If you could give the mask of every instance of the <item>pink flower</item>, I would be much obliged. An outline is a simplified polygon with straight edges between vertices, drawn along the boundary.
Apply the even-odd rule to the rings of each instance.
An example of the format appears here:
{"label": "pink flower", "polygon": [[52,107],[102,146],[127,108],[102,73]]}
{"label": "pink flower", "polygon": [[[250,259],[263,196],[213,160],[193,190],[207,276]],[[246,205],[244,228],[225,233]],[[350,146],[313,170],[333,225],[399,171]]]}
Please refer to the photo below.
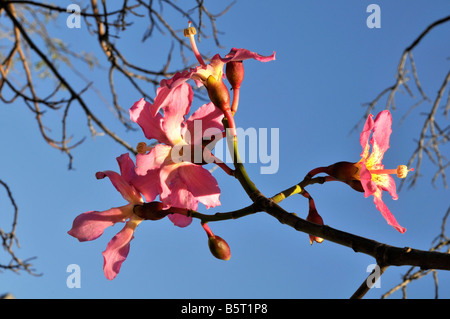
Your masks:
{"label": "pink flower", "polygon": [[[211,173],[200,165],[210,161],[214,158],[210,151],[212,149],[211,145],[204,146],[204,142],[217,134],[221,135],[224,128],[222,122],[223,114],[211,103],[203,105],[185,121],[185,117],[189,112],[193,96],[192,88],[186,83],[182,83],[172,90],[162,107],[163,115],[155,110],[158,106],[141,99],[130,108],[130,118],[140,126],[148,139],[155,139],[164,144],[159,144],[154,147],[139,146],[140,152],[137,156],[136,163],[136,173],[140,176],[153,180],[154,184],[158,186],[158,192],[165,209],[172,207],[178,207],[196,210],[199,202],[203,203],[207,208],[219,205],[220,188]],[[168,216],[175,225],[182,227],[189,225],[193,221],[191,217],[176,214]],[[154,195],[154,186],[148,184],[139,189],[143,194],[148,193]],[[164,88],[158,88],[156,100],[164,92]],[[145,189],[150,186],[150,191]]]}
{"label": "pink flower", "polygon": [[[207,88],[209,96],[216,106],[223,109],[228,106],[223,104],[228,92],[225,87],[222,80],[224,76],[223,69],[225,64],[231,62],[241,62],[245,60],[252,59],[262,62],[266,62],[275,60],[275,52],[269,56],[263,56],[257,53],[241,48],[232,48],[228,54],[223,58],[218,54],[214,55],[209,64],[205,63],[197,48],[194,37],[196,31],[194,27],[190,27],[184,30],[185,37],[189,37],[192,49],[200,65],[185,71],[176,73],[172,78],[161,80],[160,84],[161,90],[160,95],[154,100],[154,105],[153,116],[166,103],[166,99],[170,97],[172,89],[190,79],[194,80],[198,87],[203,85]],[[221,100],[218,104],[216,100]]]}
{"label": "pink flower", "polygon": [[[317,173],[324,172],[338,180],[346,183],[356,190],[363,192],[365,197],[372,195],[376,206],[388,223],[401,233],[405,233],[406,229],[400,226],[393,215],[383,201],[382,198],[383,191],[387,191],[391,195],[394,200],[398,199],[395,182],[389,174],[395,174],[399,178],[405,178],[410,170],[404,165],[400,165],[395,169],[385,169],[382,161],[385,153],[389,147],[389,139],[392,132],[392,118],[389,110],[383,110],[373,121],[373,115],[369,116],[365,124],[360,137],[360,143],[363,149],[360,161],[355,163],[347,162],[339,162],[327,167],[320,167],[310,172],[309,176],[311,177]],[[372,136],[369,143],[369,138],[372,133]],[[372,153],[369,152],[372,145]]]}
{"label": "pink flower", "polygon": [[133,208],[137,205],[141,205],[145,202],[135,186],[138,185],[144,188],[149,188],[152,186],[144,179],[136,175],[134,163],[130,158],[128,154],[123,154],[117,158],[121,173],[119,174],[113,171],[96,172],[96,178],[101,179],[108,177],[113,185],[129,204],[119,207],[115,207],[105,211],[89,211],[77,216],[73,222],[73,226],[67,233],[76,238],[81,242],[94,240],[101,236],[106,228],[120,222],[127,222],[122,230],[117,233],[108,244],[106,250],[102,253],[104,258],[104,265],[103,267],[106,278],[110,280],[114,279],[119,272],[121,266],[127,257],[135,229],[143,219],[133,213]]}

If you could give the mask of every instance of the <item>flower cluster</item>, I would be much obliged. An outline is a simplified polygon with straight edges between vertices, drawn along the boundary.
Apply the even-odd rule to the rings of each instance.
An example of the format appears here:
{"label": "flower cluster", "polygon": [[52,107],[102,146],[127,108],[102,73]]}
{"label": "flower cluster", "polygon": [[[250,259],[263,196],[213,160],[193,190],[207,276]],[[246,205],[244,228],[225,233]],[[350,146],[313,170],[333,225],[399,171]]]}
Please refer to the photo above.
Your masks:
{"label": "flower cluster", "polygon": [[[98,179],[108,178],[128,204],[103,211],[88,211],[76,217],[68,233],[80,241],[91,241],[101,236],[106,228],[122,221],[125,226],[111,239],[103,253],[105,277],[111,280],[116,277],[130,250],[130,244],[137,226],[144,220],[159,220],[166,217],[176,226],[185,227],[191,224],[193,216],[201,203],[207,209],[219,206],[221,190],[216,179],[203,165],[213,163],[230,175],[246,177],[238,167],[235,172],[213,154],[217,141],[227,136],[237,146],[236,128],[234,119],[239,103],[239,94],[244,76],[244,60],[252,59],[262,62],[267,62],[275,59],[275,53],[267,57],[245,49],[233,49],[223,57],[217,54],[206,64],[197,48],[194,37],[196,29],[189,26],[184,33],[189,39],[194,53],[199,63],[196,67],[177,73],[172,78],[161,80],[153,104],[141,98],[129,110],[130,119],[140,127],[147,141],[138,144],[135,163],[127,153],[117,157],[120,172],[106,171],[95,173]],[[326,173],[325,181],[341,181],[367,197],[372,196],[376,207],[391,226],[402,233],[406,230],[399,224],[382,200],[383,191],[387,191],[394,199],[398,199],[394,179],[389,175],[394,174],[403,179],[411,169],[401,164],[397,169],[385,169],[382,160],[389,147],[392,121],[390,112],[386,110],[379,113],[374,120],[371,114],[367,120],[360,137],[360,143],[363,148],[359,162],[341,162],[311,170],[304,180],[310,180],[319,173]],[[202,221],[202,226],[208,237],[208,245],[212,254],[217,258],[227,261],[230,257],[230,249],[226,241],[213,233],[208,225]],[[192,111],[194,93],[188,80],[193,80],[197,87],[205,87],[210,101]],[[299,188],[309,203],[309,210],[306,220],[323,226],[323,220],[317,210],[314,200],[306,190]],[[323,242],[322,238],[310,235],[310,242]],[[231,99],[230,88],[234,94]],[[224,83],[227,79],[229,87]]]}
{"label": "flower cluster", "polygon": [[[111,280],[115,278],[128,254],[136,227],[144,220],[157,220],[167,216],[176,226],[185,227],[191,224],[192,220],[189,212],[197,210],[200,202],[208,209],[220,205],[220,189],[216,180],[209,171],[201,165],[213,162],[230,174],[232,170],[213,155],[214,144],[226,134],[223,122],[225,116],[233,135],[235,130],[233,117],[237,107],[239,90],[244,74],[242,61],[249,59],[265,62],[275,60],[275,54],[266,57],[244,49],[233,49],[224,57],[215,55],[209,64],[205,64],[194,41],[195,30],[192,26],[185,30],[185,35],[189,38],[195,55],[201,65],[189,70],[175,74],[172,78],[162,80],[153,104],[140,98],[130,109],[130,118],[141,127],[145,138],[156,141],[148,146],[145,141],[137,145],[136,165],[127,153],[117,158],[121,174],[111,171],[98,172],[95,176],[99,179],[108,177],[114,186],[128,203],[124,206],[116,207],[103,211],[88,211],[76,217],[69,234],[81,241],[89,241],[100,237],[106,228],[120,222],[126,222],[124,228],[111,239],[103,253],[105,277]],[[229,260],[230,256],[228,244],[220,237],[214,235],[205,223],[203,227],[207,233],[211,252],[219,259]],[[201,106],[186,119],[191,110],[193,99],[193,89],[187,82],[191,78],[198,87],[205,86],[211,101]],[[226,75],[234,92],[233,113],[231,109],[229,90],[223,81],[225,77],[224,69],[227,65]]]}

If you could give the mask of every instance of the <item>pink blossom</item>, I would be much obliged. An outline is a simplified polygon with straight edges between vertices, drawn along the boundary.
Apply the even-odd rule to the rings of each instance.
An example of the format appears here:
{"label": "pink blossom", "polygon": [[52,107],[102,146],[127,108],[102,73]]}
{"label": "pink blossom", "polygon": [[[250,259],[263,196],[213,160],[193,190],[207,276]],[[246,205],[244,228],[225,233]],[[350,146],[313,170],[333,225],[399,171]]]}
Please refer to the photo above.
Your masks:
{"label": "pink blossom", "polygon": [[[193,95],[192,88],[186,83],[182,83],[170,92],[162,106],[163,115],[154,109],[162,105],[152,104],[142,99],[135,103],[130,110],[130,118],[140,126],[148,139],[155,139],[161,143],[153,147],[147,147],[137,155],[136,164],[136,173],[140,176],[153,179],[154,185],[158,185],[158,192],[165,209],[173,206],[196,210],[199,202],[203,203],[207,208],[219,205],[220,188],[211,173],[200,165],[204,163],[205,154],[211,156],[210,148],[203,146],[204,141],[225,130],[222,123],[223,114],[211,103],[203,105],[185,121],[185,117],[189,113]],[[193,221],[191,217],[173,214],[168,216],[175,225],[182,227],[189,225]],[[156,100],[164,93],[164,88],[158,88]],[[145,188],[151,185],[142,185],[138,189],[143,193],[147,192]],[[200,152],[199,162],[195,161],[195,155]],[[149,192],[153,195],[152,188]],[[193,157],[191,151],[195,151]]]}
{"label": "pink blossom", "polygon": [[[264,56],[246,49],[240,48],[232,48],[229,53],[222,58],[219,54],[214,55],[209,64],[206,64],[197,48],[194,36],[196,32],[195,28],[189,26],[184,32],[185,36],[189,38],[192,49],[200,65],[198,66],[182,72],[178,72],[171,78],[161,80],[160,84],[161,90],[160,94],[156,98],[154,102],[153,115],[155,115],[166,102],[171,94],[172,89],[190,79],[194,80],[197,86],[199,87],[204,85],[207,89],[210,96],[216,96],[217,94],[223,87],[217,83],[222,83],[224,76],[223,68],[226,63],[233,62],[241,62],[250,59],[254,59],[260,62],[266,62],[275,60],[275,51],[269,56]],[[210,92],[209,85],[214,85],[213,92]],[[218,107],[225,107],[222,105],[215,105]],[[223,95],[223,92],[218,95]]]}
{"label": "pink blossom", "polygon": [[123,262],[127,257],[135,229],[143,219],[133,213],[133,208],[137,205],[142,205],[144,201],[141,195],[136,188],[136,184],[151,191],[151,185],[144,179],[136,174],[134,168],[134,164],[128,154],[123,154],[117,158],[120,169],[120,174],[113,171],[96,172],[96,178],[101,179],[108,177],[113,185],[128,203],[124,206],[116,207],[103,211],[89,211],[77,216],[73,222],[72,228],[67,233],[76,238],[81,242],[94,240],[101,236],[106,228],[120,222],[126,222],[125,226],[113,238],[108,244],[106,250],[102,253],[104,258],[104,273],[107,279],[111,280],[115,278],[118,273]]}
{"label": "pink blossom", "polygon": [[397,175],[398,178],[405,178],[408,172],[414,169],[409,169],[404,165],[400,165],[395,169],[385,169],[382,161],[385,153],[389,148],[389,141],[392,130],[392,118],[389,110],[383,110],[373,121],[373,115],[370,115],[367,119],[360,137],[360,142],[362,149],[361,158],[357,163],[347,162],[339,162],[327,167],[320,167],[310,172],[309,176],[311,177],[317,173],[324,172],[338,180],[346,183],[356,190],[363,192],[366,198],[372,195],[376,207],[381,213],[389,225],[393,226],[399,232],[403,233],[407,230],[398,224],[394,216],[382,200],[383,191],[387,191],[391,195],[394,200],[398,199],[395,182],[391,175]]}

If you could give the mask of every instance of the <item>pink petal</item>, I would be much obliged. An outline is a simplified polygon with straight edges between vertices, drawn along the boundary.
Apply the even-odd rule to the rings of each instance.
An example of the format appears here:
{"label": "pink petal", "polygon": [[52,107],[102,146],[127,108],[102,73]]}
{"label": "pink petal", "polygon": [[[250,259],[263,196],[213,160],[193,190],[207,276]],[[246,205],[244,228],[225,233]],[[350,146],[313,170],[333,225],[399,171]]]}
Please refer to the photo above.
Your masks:
{"label": "pink petal", "polygon": [[162,115],[156,112],[154,115],[152,112],[152,104],[146,101],[142,98],[131,107],[129,111],[130,115],[130,119],[139,125],[143,131],[144,134],[147,139],[155,139],[163,143],[168,143],[168,141],[162,127],[162,123],[163,119]]}
{"label": "pink petal", "polygon": [[158,144],[147,154],[138,154],[136,157],[136,174],[144,176],[150,170],[159,170],[170,154],[172,149],[169,145]]}
{"label": "pink petal", "polygon": [[142,202],[142,197],[136,189],[124,178],[116,172],[107,170],[108,171],[98,172],[96,174],[96,179],[102,179],[108,177],[115,188],[120,192],[124,199],[131,203],[136,204]]}
{"label": "pink petal", "polygon": [[[176,87],[185,82],[191,78],[192,74],[194,74],[200,66],[187,70],[185,70],[181,72],[177,72],[173,77],[168,79],[164,79],[160,81],[160,87],[167,87],[168,89],[172,89]],[[167,93],[170,91],[166,91]]]}
{"label": "pink petal", "polygon": [[389,148],[389,142],[390,136],[392,132],[391,125],[392,127],[392,118],[390,112],[387,110],[383,110],[385,111],[380,112],[375,119],[373,129],[373,134],[371,140],[372,148],[372,152],[370,157],[366,160],[371,163],[371,166],[381,164],[384,154]]}
{"label": "pink petal", "polygon": [[[222,121],[224,115],[222,111],[218,108],[214,106],[215,105],[211,102],[202,106],[193,113],[186,122],[186,126],[183,135],[185,140],[190,144],[197,145],[201,143],[204,137],[207,139],[223,131],[224,127]],[[189,138],[185,137],[187,133],[191,137]]]}
{"label": "pink petal", "polygon": [[185,227],[189,226],[192,222],[192,217],[189,217],[184,215],[178,214],[169,214],[168,217],[173,223],[176,226],[181,227]]}
{"label": "pink petal", "polygon": [[379,188],[384,191],[388,191],[394,200],[398,200],[398,196],[396,190],[396,185],[394,179],[388,174],[372,174],[372,178],[377,186]]}
{"label": "pink petal", "polygon": [[221,60],[225,63],[232,61],[241,61],[249,59],[254,59],[261,62],[268,62],[274,60],[275,60],[275,52],[273,52],[273,54],[269,56],[263,56],[255,52],[252,52],[246,49],[242,49],[232,48],[228,54]]}
{"label": "pink petal", "polygon": [[74,219],[72,228],[68,232],[68,234],[76,238],[81,242],[94,240],[101,236],[106,228],[113,225],[118,222],[124,222],[132,213],[133,205],[128,204],[128,205],[107,210],[102,212],[92,211],[81,214]]}
{"label": "pink petal", "polygon": [[380,148],[383,153],[387,151],[389,147],[389,142],[390,136],[392,132],[391,125],[392,127],[392,118],[391,114],[388,110],[384,110],[378,114],[374,121],[373,134],[371,144],[373,145],[375,142]]}
{"label": "pink petal", "polygon": [[[190,89],[190,85],[184,82],[189,78],[185,78],[185,76],[180,76],[181,81],[177,81],[176,86],[173,82],[173,85],[169,87],[166,81],[166,85],[161,85],[157,90],[157,95],[151,109],[151,115],[153,116],[157,114],[161,108],[164,108],[173,104],[177,104],[181,102],[177,101],[181,98],[185,104],[190,104],[191,101],[192,103],[193,93],[191,89],[187,95],[186,90]],[[185,74],[190,76],[191,72]],[[188,103],[185,102],[190,100],[190,102]]]}
{"label": "pink petal", "polygon": [[374,115],[370,114],[367,119],[365,123],[364,127],[360,136],[360,143],[363,150],[360,156],[364,159],[368,159],[367,158],[369,154],[370,146],[368,142],[374,125],[373,116]]}
{"label": "pink petal", "polygon": [[[186,83],[182,83],[182,84],[171,90],[161,105],[163,107],[164,117],[162,124],[163,129],[166,136],[172,146],[178,144],[182,140],[181,131],[185,118],[184,118],[189,112],[193,97],[193,92],[191,86]],[[158,94],[162,91],[167,91],[167,88],[158,88]]]}
{"label": "pink petal", "polygon": [[188,187],[185,182],[185,181],[180,178],[178,169],[181,166],[186,164],[172,164],[163,166],[160,172],[161,188],[160,199],[164,205],[164,209],[174,206],[175,207],[191,209],[196,210],[198,206],[198,201],[188,189]]}
{"label": "pink petal", "polygon": [[185,183],[188,189],[196,199],[204,204],[207,208],[214,207],[220,205],[220,189],[216,180],[211,174],[208,170],[204,169],[202,166],[190,163],[185,163],[179,166],[178,171],[179,176]]}
{"label": "pink petal", "polygon": [[[275,59],[275,52],[269,56],[263,56],[245,49],[238,49],[234,48],[222,59],[218,53],[212,58],[210,63],[206,67],[200,66],[181,72],[177,72],[171,79],[162,79],[159,86],[172,89],[183,83],[189,79],[194,79],[198,87],[203,85],[202,81],[205,74],[217,73],[216,71],[222,70],[224,64],[231,61],[241,61],[249,59],[254,59],[261,62],[267,62]],[[155,104],[162,102],[155,100]],[[168,94],[169,90],[164,93]]]}
{"label": "pink petal", "polygon": [[364,190],[364,197],[368,197],[373,194],[378,190],[378,188],[376,184],[372,179],[372,175],[368,169],[367,168],[365,164],[361,163],[360,164],[360,172],[359,172],[361,184]]}
{"label": "pink petal", "polygon": [[116,158],[116,159],[119,165],[120,171],[121,176],[129,183],[131,182],[136,175],[135,170],[135,165],[132,159],[130,158],[128,153],[126,153]]}
{"label": "pink petal", "polygon": [[155,200],[158,195],[160,190],[159,183],[159,170],[150,170],[144,175],[138,175],[134,178],[132,182],[136,190],[140,192],[147,202],[151,202]]}
{"label": "pink petal", "polygon": [[158,144],[147,154],[138,154],[136,157],[136,167],[135,169],[136,175],[132,181],[132,183],[137,190],[142,194],[147,202],[151,202],[157,197],[161,190],[159,174],[161,167],[168,157],[172,149],[169,145]]}
{"label": "pink petal", "polygon": [[130,242],[134,237],[134,232],[137,225],[135,221],[130,220],[121,231],[114,236],[108,244],[106,250],[102,254],[104,258],[104,265],[103,267],[106,278],[110,280],[113,280],[119,272],[122,264],[126,259],[129,252],[130,246]]}
{"label": "pink petal", "polygon": [[400,226],[393,215],[389,210],[382,200],[382,192],[383,191],[379,190],[374,194],[374,202],[376,206],[376,207],[381,213],[389,225],[393,226],[395,229],[401,233],[405,233],[406,229]]}
{"label": "pink petal", "polygon": [[386,187],[384,185],[382,189],[389,192],[389,193],[392,197],[393,200],[397,200],[398,198],[398,196],[396,191],[396,187],[395,180],[391,177],[393,176],[388,175],[388,179],[389,181]]}

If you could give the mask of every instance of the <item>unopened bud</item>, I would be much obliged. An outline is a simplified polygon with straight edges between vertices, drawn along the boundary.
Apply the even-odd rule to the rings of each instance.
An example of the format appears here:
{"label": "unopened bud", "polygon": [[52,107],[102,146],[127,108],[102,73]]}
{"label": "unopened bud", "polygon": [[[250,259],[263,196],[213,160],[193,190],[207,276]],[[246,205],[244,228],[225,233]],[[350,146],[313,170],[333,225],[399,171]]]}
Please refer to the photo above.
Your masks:
{"label": "unopened bud", "polygon": [[208,95],[211,101],[217,107],[223,111],[230,108],[230,95],[227,87],[220,78],[216,80],[215,76],[210,75],[207,80],[206,84],[207,92],[208,90]]}
{"label": "unopened bud", "polygon": [[208,238],[208,242],[209,248],[212,254],[217,258],[223,260],[229,260],[231,256],[230,248],[226,241],[219,236],[214,235]]}
{"label": "unopened bud", "polygon": [[238,89],[239,89],[243,80],[244,76],[244,69],[243,62],[241,61],[232,61],[227,63],[226,64],[226,76],[233,90]]}
{"label": "unopened bud", "polygon": [[[308,215],[306,219],[307,221],[320,225],[324,225],[322,217],[318,214],[314,201],[310,197],[309,204],[309,211]],[[317,237],[318,236],[309,235],[311,245],[312,245],[314,241],[318,243],[322,243],[323,242],[323,238]]]}

